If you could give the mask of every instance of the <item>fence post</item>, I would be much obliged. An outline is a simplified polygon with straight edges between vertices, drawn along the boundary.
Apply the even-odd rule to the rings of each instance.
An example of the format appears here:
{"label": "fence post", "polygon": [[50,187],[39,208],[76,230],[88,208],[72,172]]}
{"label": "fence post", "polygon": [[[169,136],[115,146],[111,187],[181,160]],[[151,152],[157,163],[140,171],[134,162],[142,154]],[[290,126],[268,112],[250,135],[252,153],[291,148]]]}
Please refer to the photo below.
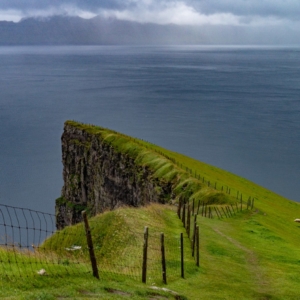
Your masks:
{"label": "fence post", "polygon": [[181,198],[178,203],[178,207],[177,214],[180,220],[181,208]]}
{"label": "fence post", "polygon": [[188,237],[190,238],[190,215],[191,217],[190,205],[188,205],[187,210],[188,208],[187,215],[187,220],[186,229]]}
{"label": "fence post", "polygon": [[214,209],[218,218],[219,220],[220,218],[220,217],[217,211],[216,207],[214,207]]}
{"label": "fence post", "polygon": [[228,214],[229,217],[232,217],[232,215],[229,207],[227,206],[226,205],[226,210]]}
{"label": "fence post", "polygon": [[235,212],[232,204],[230,204],[233,212],[235,215]]}
{"label": "fence post", "polygon": [[147,269],[147,258],[148,240],[148,227],[145,227],[144,232],[144,236],[143,253],[143,257],[142,274],[142,282],[145,283],[146,283]]}
{"label": "fence post", "polygon": [[93,272],[93,276],[99,279],[99,275],[97,265],[97,263],[94,251],[92,239],[91,233],[88,221],[87,216],[85,211],[82,211],[82,215],[84,223],[86,236],[88,248],[89,250],[90,259],[92,267]]}
{"label": "fence post", "polygon": [[200,251],[199,247],[200,243],[199,231],[199,227],[197,224],[196,229],[196,266],[198,266],[199,268],[200,264],[200,254],[199,250]]}
{"label": "fence post", "polygon": [[200,203],[201,205],[200,200],[198,200],[198,204],[196,216],[197,215],[199,214],[200,205]]}
{"label": "fence post", "polygon": [[254,203],[254,198],[252,198],[251,210],[252,209],[253,211]]}
{"label": "fence post", "polygon": [[226,217],[227,219],[228,217],[223,207],[220,208],[223,210],[224,214]]}
{"label": "fence post", "polygon": [[184,228],[186,228],[186,220],[185,216],[186,212],[186,205],[184,202],[183,207],[182,220]]}
{"label": "fence post", "polygon": [[192,210],[192,215],[194,215],[195,201],[194,197],[193,199]]}
{"label": "fence post", "polygon": [[165,254],[164,237],[164,233],[161,233],[161,247],[162,263],[162,273],[163,283],[166,284],[167,284],[166,266]]}
{"label": "fence post", "polygon": [[196,233],[197,219],[197,215],[195,215],[194,218],[193,234],[192,247],[192,257],[194,257],[194,252],[195,246],[196,240],[195,242],[196,238]]}
{"label": "fence post", "polygon": [[222,214],[217,206],[217,210],[221,218],[223,218]]}
{"label": "fence post", "polygon": [[184,278],[184,246],[183,233],[181,233],[180,236],[181,253],[181,277]]}

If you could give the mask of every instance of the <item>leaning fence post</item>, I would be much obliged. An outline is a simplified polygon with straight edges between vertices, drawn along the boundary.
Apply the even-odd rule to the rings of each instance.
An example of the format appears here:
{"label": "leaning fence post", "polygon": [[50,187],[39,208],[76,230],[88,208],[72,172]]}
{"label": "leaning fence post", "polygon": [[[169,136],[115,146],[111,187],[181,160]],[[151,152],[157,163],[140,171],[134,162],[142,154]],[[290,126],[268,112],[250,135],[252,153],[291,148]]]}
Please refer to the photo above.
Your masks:
{"label": "leaning fence post", "polygon": [[230,204],[233,212],[235,215],[235,212],[232,204]]}
{"label": "leaning fence post", "polygon": [[162,268],[162,273],[163,283],[166,284],[167,284],[166,267],[165,251],[164,240],[164,233],[161,233],[161,246]]}
{"label": "leaning fence post", "polygon": [[145,283],[146,283],[147,269],[147,258],[148,240],[148,227],[145,227],[144,232],[144,236],[143,253],[143,257],[142,274],[142,282]]}
{"label": "leaning fence post", "polygon": [[224,211],[223,212],[227,219],[228,217],[223,207],[220,208]]}
{"label": "leaning fence post", "polygon": [[183,233],[181,233],[180,236],[181,253],[181,277],[184,278],[184,246]]}
{"label": "leaning fence post", "polygon": [[88,221],[87,216],[85,211],[82,211],[82,215],[85,227],[85,228],[87,243],[89,251],[90,259],[92,267],[93,272],[93,276],[99,279],[99,275],[97,265],[97,263],[94,251],[92,239],[91,232]]}

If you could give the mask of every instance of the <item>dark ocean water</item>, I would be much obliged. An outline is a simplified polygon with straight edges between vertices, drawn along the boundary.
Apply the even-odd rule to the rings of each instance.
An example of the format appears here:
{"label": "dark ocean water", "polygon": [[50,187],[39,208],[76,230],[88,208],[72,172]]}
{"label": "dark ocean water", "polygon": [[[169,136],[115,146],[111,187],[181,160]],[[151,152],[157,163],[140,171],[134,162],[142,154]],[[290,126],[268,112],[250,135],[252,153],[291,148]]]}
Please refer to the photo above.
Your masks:
{"label": "dark ocean water", "polygon": [[62,172],[60,138],[65,120],[72,119],[107,127],[160,145],[238,174],[293,200],[300,201],[300,155],[300,48],[175,46],[169,47],[71,47],[0,47],[0,203],[54,212],[55,198],[59,197],[62,184]]}

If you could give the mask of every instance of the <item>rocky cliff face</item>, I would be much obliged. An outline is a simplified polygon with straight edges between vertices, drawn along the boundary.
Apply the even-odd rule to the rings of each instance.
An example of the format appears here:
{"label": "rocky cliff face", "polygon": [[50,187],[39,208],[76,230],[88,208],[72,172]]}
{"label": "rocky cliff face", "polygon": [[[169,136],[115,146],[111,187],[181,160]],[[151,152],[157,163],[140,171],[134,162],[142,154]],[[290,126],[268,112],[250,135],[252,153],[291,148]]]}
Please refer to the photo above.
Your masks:
{"label": "rocky cliff face", "polygon": [[81,211],[86,210],[90,215],[94,215],[103,211],[113,209],[121,205],[139,206],[151,202],[159,202],[163,203],[171,197],[172,189],[171,184],[166,182],[161,181],[153,175],[148,167],[136,163],[135,158],[114,148],[100,133],[91,133],[81,128],[66,122],[64,127],[64,131],[62,137],[62,151],[63,173],[64,185],[62,189],[61,197],[56,200],[56,225],[59,230],[68,225],[72,225],[81,221]]}

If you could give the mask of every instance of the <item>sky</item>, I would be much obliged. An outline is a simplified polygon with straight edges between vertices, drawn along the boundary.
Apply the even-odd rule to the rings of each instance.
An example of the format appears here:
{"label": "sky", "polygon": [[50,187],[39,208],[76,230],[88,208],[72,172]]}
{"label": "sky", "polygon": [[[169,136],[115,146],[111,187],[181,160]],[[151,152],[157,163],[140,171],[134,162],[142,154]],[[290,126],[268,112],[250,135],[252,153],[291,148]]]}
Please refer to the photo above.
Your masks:
{"label": "sky", "polygon": [[150,22],[160,24],[197,25],[227,25],[255,27],[268,26],[279,26],[296,30],[300,27],[300,0],[0,0],[0,20],[19,22],[22,18],[33,17],[45,17],[62,14],[87,18],[91,18],[98,15],[126,20],[137,21],[143,23]]}

